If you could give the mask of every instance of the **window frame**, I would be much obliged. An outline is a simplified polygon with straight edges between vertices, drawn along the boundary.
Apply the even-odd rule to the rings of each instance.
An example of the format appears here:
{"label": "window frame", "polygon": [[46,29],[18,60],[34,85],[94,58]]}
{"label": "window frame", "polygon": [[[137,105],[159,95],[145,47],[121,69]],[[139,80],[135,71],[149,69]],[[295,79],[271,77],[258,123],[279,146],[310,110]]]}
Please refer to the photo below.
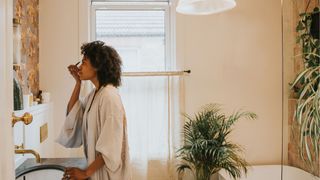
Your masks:
{"label": "window frame", "polygon": [[175,41],[173,38],[174,27],[172,19],[171,4],[168,2],[147,2],[143,1],[137,2],[124,2],[122,1],[118,2],[112,1],[114,2],[92,2],[90,10],[90,37],[91,41],[96,40],[96,11],[99,10],[125,11],[136,10],[142,11],[147,10],[145,11],[152,10],[163,10],[165,14],[165,67],[166,71],[171,71],[176,70],[175,53]]}

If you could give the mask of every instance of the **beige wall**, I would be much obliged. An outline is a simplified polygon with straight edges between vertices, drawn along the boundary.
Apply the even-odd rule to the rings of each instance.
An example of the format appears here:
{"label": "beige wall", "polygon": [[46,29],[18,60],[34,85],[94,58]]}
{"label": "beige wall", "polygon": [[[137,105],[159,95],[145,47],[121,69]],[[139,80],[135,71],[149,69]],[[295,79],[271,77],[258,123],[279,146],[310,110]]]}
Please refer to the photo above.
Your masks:
{"label": "beige wall", "polygon": [[[39,65],[40,73],[40,88],[50,92],[54,105],[54,115],[53,119],[55,122],[55,127],[49,127],[49,129],[55,132],[56,137],[64,121],[67,102],[73,86],[73,79],[68,73],[67,66],[72,63],[76,63],[78,60],[79,49],[78,20],[78,0],[67,0],[69,1],[61,0],[39,0],[39,25],[40,67]],[[55,148],[57,156],[78,156],[82,154],[80,150],[71,151],[67,151],[58,144]]]}
{"label": "beige wall", "polygon": [[[214,102],[223,104],[227,112],[237,108],[242,108],[255,112],[260,116],[258,121],[242,121],[238,123],[231,139],[240,144],[246,149],[245,154],[247,160],[253,164],[269,164],[280,163],[281,157],[281,55],[281,13],[280,0],[271,0],[267,1],[257,0],[237,0],[238,6],[231,11],[219,14],[207,16],[186,16],[178,14],[176,18],[177,34],[177,58],[181,68],[193,70],[191,75],[186,78],[186,112],[192,114],[197,111],[199,107],[207,103]],[[72,87],[73,81],[66,70],[68,64],[76,62],[79,54],[78,13],[78,5],[76,0],[65,1],[61,0],[51,1],[47,0],[40,0],[40,88],[50,91],[55,105],[54,117],[56,121],[55,132],[57,133],[62,124],[66,105]],[[57,148],[57,154],[62,155],[61,148]],[[67,155],[75,155],[70,153]]]}
{"label": "beige wall", "polygon": [[245,120],[238,123],[235,127],[232,136],[232,140],[242,145],[245,150],[245,156],[248,161],[253,164],[269,164],[280,163],[281,159],[281,124],[282,126],[281,103],[282,84],[281,79],[282,72],[281,59],[281,5],[279,0],[271,0],[267,1],[257,0],[238,0],[236,8],[230,11],[216,15],[204,16],[177,16],[177,45],[179,58],[184,59],[185,68],[193,70],[191,75],[186,78],[186,107],[187,113],[191,114],[204,104],[213,102],[223,104],[227,111],[242,107],[258,114],[259,119],[255,121],[251,121]]}

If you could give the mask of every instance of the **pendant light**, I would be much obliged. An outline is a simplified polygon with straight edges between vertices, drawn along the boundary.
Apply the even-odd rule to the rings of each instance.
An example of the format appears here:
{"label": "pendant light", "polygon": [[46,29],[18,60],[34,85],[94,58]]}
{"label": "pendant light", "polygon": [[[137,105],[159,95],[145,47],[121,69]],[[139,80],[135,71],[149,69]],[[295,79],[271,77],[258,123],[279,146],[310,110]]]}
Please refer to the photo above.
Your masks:
{"label": "pendant light", "polygon": [[176,9],[177,12],[182,14],[193,15],[205,15],[222,12],[233,8],[237,5],[236,4],[235,0],[180,0]]}

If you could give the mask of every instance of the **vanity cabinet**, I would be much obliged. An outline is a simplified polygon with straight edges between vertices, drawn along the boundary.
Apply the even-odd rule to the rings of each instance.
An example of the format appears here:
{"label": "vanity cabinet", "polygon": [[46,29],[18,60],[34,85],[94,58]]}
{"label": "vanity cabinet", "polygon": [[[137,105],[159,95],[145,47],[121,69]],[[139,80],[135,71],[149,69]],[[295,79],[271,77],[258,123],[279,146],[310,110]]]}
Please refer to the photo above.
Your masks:
{"label": "vanity cabinet", "polygon": [[[22,122],[18,122],[13,126],[14,137],[14,141],[15,145],[19,145],[23,144],[25,149],[30,149],[34,150],[39,153],[41,158],[48,157],[54,157],[54,144],[53,146],[54,141],[52,129],[53,125],[52,119],[53,115],[53,108],[52,110],[53,104],[51,103],[42,104],[33,106],[29,108],[19,111],[15,111],[14,114],[20,117],[26,112],[29,112],[33,116],[33,120],[31,124],[25,126]],[[34,158],[33,154],[28,154],[20,155],[16,154],[15,157],[16,168],[27,158]],[[46,126],[47,129],[41,134],[48,137],[42,142],[40,142],[40,128]]]}

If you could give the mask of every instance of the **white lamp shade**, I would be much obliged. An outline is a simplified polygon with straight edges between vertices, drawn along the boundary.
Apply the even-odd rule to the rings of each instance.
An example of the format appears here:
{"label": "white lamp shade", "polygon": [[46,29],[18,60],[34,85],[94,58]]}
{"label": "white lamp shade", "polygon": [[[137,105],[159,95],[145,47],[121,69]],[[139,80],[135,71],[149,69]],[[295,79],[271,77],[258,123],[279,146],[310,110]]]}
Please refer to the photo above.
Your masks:
{"label": "white lamp shade", "polygon": [[197,15],[206,15],[210,14],[217,13],[231,9],[235,7],[237,5],[236,4],[235,0],[179,0],[178,7],[177,5],[176,11],[182,14]]}

